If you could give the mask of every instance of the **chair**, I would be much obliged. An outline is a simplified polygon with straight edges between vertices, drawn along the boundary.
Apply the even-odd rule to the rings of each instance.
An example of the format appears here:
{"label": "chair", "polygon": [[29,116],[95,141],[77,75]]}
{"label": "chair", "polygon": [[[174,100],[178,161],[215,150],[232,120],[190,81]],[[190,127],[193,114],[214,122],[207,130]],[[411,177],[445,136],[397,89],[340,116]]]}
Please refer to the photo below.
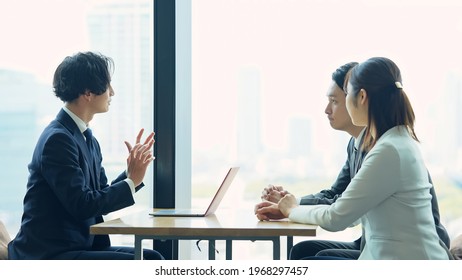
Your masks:
{"label": "chair", "polygon": [[453,256],[455,260],[462,260],[462,234],[458,236],[453,240],[451,240],[451,246],[450,251]]}
{"label": "chair", "polygon": [[7,248],[8,244],[11,240],[11,238],[8,232],[7,231],[5,226],[1,220],[0,223],[0,260],[7,260],[8,258],[8,250]]}

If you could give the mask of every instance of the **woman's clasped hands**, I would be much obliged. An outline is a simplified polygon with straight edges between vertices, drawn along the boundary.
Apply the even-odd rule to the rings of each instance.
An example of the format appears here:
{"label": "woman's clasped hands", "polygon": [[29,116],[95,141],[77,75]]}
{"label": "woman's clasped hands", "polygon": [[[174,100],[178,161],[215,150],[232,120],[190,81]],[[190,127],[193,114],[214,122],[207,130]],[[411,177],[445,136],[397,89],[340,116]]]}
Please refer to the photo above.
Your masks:
{"label": "woman's clasped hands", "polygon": [[295,196],[287,192],[278,202],[265,201],[267,200],[261,202],[256,205],[254,210],[256,215],[259,220],[277,220],[287,218],[292,210],[298,206],[298,204]]}

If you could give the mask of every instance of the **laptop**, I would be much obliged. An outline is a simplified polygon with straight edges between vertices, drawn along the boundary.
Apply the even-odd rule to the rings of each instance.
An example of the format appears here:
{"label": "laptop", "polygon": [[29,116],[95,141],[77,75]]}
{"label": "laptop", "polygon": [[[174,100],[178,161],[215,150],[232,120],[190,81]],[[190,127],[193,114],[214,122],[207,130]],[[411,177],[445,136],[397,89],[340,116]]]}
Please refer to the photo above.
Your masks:
{"label": "laptop", "polygon": [[230,186],[238,171],[240,167],[233,167],[229,169],[229,170],[217,191],[211,202],[206,210],[188,209],[166,209],[158,210],[149,214],[155,217],[205,217],[209,215],[214,214]]}

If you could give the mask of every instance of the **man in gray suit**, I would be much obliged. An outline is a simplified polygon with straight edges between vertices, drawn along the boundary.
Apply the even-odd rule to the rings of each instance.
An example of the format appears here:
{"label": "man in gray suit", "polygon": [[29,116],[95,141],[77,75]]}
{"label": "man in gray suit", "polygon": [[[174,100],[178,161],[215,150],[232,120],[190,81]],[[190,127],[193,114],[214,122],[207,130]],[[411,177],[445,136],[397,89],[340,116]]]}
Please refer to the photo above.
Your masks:
{"label": "man in gray suit", "polygon": [[[364,158],[366,153],[359,150],[362,141],[363,127],[354,126],[346,109],[345,101],[346,95],[343,89],[345,77],[349,70],[357,64],[356,62],[351,62],[340,67],[333,72],[332,77],[332,82],[327,93],[328,101],[325,111],[332,127],[337,130],[341,130],[349,133],[352,137],[349,142],[347,148],[348,157],[334,184],[328,189],[323,190],[318,193],[305,196],[299,199],[299,205],[333,204],[340,197],[345,190],[352,179],[358,171]],[[290,259],[299,259],[315,257],[337,257],[351,259],[356,259],[360,256],[361,242],[361,237],[356,240],[351,242],[346,242],[327,240],[311,240],[300,242],[293,247],[290,254]],[[431,187],[430,192],[432,196],[432,208],[435,225],[438,234],[440,238],[449,249],[450,242],[449,237],[444,227],[440,222],[439,209],[435,192],[434,187]],[[262,199],[276,203],[288,192],[282,188],[284,187],[271,185],[263,190]],[[279,219],[284,217],[277,214],[268,218],[275,219]],[[260,204],[256,204],[255,210],[260,208]],[[432,183],[430,175],[428,180]]]}

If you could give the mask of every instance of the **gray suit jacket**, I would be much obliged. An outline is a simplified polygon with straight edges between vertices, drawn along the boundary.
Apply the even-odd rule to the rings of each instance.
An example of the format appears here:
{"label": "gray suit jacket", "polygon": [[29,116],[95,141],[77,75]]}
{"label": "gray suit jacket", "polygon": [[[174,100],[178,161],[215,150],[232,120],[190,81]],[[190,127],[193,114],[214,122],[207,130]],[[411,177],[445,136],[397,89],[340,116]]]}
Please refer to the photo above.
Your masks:
{"label": "gray suit jacket", "polygon": [[[367,153],[362,151],[360,152],[357,151],[360,146],[362,140],[361,135],[359,139],[351,138],[347,147],[347,159],[335,182],[330,189],[325,189],[318,193],[305,196],[301,198],[300,204],[303,205],[332,204],[340,197],[354,177],[356,173],[360,168],[363,161]],[[432,210],[435,227],[439,237],[448,248],[450,247],[450,238],[445,228],[441,223],[438,203],[436,194],[430,174],[428,172],[428,180],[432,185],[429,191],[432,197],[431,200]]]}
{"label": "gray suit jacket", "polygon": [[424,164],[417,144],[410,136],[406,127],[393,127],[380,137],[375,145],[364,159],[362,166],[341,196],[331,205],[300,206],[292,210],[289,218],[296,222],[317,224],[330,231],[343,230],[360,218],[365,233],[362,238],[366,239],[366,244],[361,253],[360,259],[448,259],[449,255],[447,250],[440,244],[440,240],[435,227],[431,228],[433,223],[430,189],[432,185],[428,182],[428,172]]}

